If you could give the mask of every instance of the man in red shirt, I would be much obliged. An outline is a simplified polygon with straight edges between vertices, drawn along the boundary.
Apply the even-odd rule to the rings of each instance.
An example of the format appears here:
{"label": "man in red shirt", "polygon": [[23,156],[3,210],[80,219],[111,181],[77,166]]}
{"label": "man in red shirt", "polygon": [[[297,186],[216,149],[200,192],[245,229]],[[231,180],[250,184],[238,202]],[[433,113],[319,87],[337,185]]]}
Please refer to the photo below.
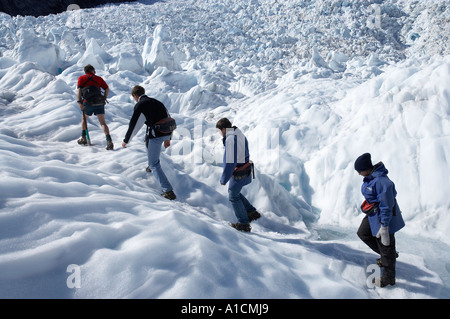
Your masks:
{"label": "man in red shirt", "polygon": [[[104,105],[109,93],[109,88],[106,82],[100,77],[95,74],[95,68],[89,64],[84,69],[85,74],[79,77],[77,85],[78,90],[77,97],[77,101],[81,110],[84,111],[86,121],[82,120],[82,135],[77,144],[87,144],[86,129],[87,118],[92,115],[96,115],[105,134],[107,143],[106,150],[112,150],[114,146],[113,145],[108,126],[107,126],[105,118],[105,109]],[[90,87],[92,93],[93,92],[98,91],[98,96],[93,98],[98,100],[96,102],[88,101],[86,96],[88,93],[82,90]],[[100,88],[104,90],[104,94],[102,96]]]}

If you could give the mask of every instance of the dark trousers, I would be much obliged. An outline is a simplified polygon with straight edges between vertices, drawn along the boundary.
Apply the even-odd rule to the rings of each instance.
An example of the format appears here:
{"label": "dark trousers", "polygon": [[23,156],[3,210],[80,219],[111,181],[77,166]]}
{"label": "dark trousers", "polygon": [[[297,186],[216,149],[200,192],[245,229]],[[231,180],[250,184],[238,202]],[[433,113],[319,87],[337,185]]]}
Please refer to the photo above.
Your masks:
{"label": "dark trousers", "polygon": [[383,268],[383,277],[395,278],[396,251],[395,246],[395,240],[394,233],[390,235],[390,246],[384,246],[381,242],[381,238],[377,238],[372,235],[367,215],[362,221],[360,226],[357,232],[358,237],[368,246],[375,252],[381,256],[381,261]]}

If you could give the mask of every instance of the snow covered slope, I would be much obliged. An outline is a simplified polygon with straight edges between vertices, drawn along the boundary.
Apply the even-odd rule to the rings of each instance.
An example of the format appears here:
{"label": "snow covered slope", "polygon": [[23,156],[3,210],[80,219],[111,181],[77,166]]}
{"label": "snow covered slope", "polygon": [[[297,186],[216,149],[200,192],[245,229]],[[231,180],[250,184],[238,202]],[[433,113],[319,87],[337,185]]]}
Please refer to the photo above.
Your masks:
{"label": "snow covered slope", "polygon": [[[446,1],[384,1],[379,4],[368,1],[234,1],[200,0],[131,3],[69,12],[39,18],[0,16],[0,298],[450,298],[449,178],[450,142],[450,66],[448,9]],[[367,151],[377,160],[384,162],[398,190],[398,201],[408,225],[397,235],[397,286],[386,289],[374,289],[366,282],[377,257],[355,235],[362,216],[359,212],[361,179],[353,169],[354,158]],[[178,124],[171,147],[162,153],[163,166],[177,193],[177,201],[164,200],[153,176],[145,172],[146,156],[142,141],[144,130],[124,149],[120,148],[134,105],[129,92],[135,84],[143,85],[149,95],[163,101]],[[252,234],[239,233],[227,224],[235,218],[227,198],[227,189],[219,184],[223,146],[214,126],[217,120],[225,116],[242,129],[249,139],[251,156],[256,165],[256,179],[244,190],[247,197],[264,216],[252,224]],[[75,142],[80,134],[81,113],[76,103],[76,81],[87,63],[93,64],[112,89],[105,113],[116,150],[106,152],[104,136],[94,117],[88,123],[94,147],[81,147]]]}

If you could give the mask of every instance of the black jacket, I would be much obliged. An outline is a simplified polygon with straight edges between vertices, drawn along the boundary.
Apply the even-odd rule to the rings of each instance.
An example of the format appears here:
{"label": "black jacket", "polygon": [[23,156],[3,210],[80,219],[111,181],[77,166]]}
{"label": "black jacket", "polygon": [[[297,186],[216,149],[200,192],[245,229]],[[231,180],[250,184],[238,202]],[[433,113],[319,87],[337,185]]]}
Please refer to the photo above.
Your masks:
{"label": "black jacket", "polygon": [[[145,95],[142,95],[136,105],[135,105],[133,114],[130,120],[129,127],[127,132],[123,141],[127,143],[134,137],[144,124],[151,125],[159,121],[160,120],[169,116],[168,112],[163,103],[153,98],[151,98]],[[169,134],[164,134],[157,132],[156,131],[154,135],[150,133],[150,138],[171,135]]]}

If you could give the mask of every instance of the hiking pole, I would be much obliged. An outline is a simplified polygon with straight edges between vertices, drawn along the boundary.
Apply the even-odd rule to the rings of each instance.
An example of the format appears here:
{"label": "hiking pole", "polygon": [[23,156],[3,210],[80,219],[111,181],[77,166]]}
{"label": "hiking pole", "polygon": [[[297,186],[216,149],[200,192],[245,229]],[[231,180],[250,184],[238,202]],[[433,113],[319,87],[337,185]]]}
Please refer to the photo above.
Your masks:
{"label": "hiking pole", "polygon": [[83,118],[83,122],[85,127],[86,137],[88,145],[91,145],[90,137],[89,136],[87,122],[84,110],[82,112]]}

